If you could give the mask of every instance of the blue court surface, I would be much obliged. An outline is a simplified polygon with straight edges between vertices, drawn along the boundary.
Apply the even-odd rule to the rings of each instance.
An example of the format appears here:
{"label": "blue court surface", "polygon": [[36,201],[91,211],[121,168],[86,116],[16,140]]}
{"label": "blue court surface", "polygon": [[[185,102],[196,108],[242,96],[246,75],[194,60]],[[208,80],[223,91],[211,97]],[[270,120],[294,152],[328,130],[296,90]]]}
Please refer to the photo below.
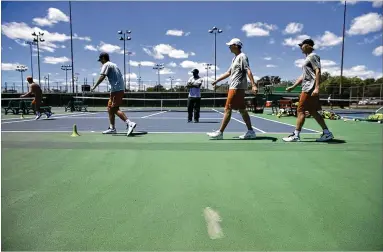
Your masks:
{"label": "blue court surface", "polygon": [[[50,119],[45,119],[45,114],[37,121],[30,115],[24,119],[18,118],[4,118],[2,121],[2,132],[71,132],[75,123],[80,132],[101,132],[107,129],[109,125],[108,115],[107,112],[82,112],[64,113],[55,113]],[[208,112],[201,112],[199,123],[187,123],[187,112],[175,112],[170,110],[160,111],[151,111],[149,112],[132,110],[125,113],[129,119],[137,123],[136,131],[140,131],[149,133],[204,133],[219,129],[223,115],[220,110],[213,109]],[[250,113],[252,125],[256,133],[271,134],[290,134],[296,127],[292,124],[277,121],[272,119],[264,118],[262,116]],[[239,113],[233,111],[231,120],[225,131],[227,133],[245,133],[246,127]],[[116,115],[116,127],[118,132],[124,132],[126,127],[124,123]],[[304,128],[301,133],[313,133],[318,134],[317,130]]]}

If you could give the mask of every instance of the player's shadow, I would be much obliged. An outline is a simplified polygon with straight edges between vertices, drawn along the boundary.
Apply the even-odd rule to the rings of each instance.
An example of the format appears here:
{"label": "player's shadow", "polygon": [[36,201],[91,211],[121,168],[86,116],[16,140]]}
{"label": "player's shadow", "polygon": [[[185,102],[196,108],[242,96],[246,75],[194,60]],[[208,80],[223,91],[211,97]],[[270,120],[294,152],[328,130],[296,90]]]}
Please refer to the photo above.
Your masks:
{"label": "player's shadow", "polygon": [[238,137],[234,137],[231,139],[224,139],[227,140],[235,140],[248,141],[252,141],[267,140],[274,142],[275,142],[279,139],[275,137],[263,136],[258,136],[254,139],[241,139]]}
{"label": "player's shadow", "polygon": [[44,118],[43,120],[45,121],[56,120],[58,119],[54,118]]}
{"label": "player's shadow", "polygon": [[[316,139],[317,138],[306,138],[304,139],[306,140],[301,140],[301,142],[314,142],[320,143],[335,144],[343,144],[348,143],[344,140],[338,139],[333,139],[329,141],[325,142],[317,142]],[[310,139],[308,140],[305,139]]]}
{"label": "player's shadow", "polygon": [[140,136],[148,134],[148,132],[144,131],[135,131],[137,132],[133,132],[128,136],[127,135],[126,133],[120,133],[110,134],[113,136],[118,136],[131,137],[140,137]]}

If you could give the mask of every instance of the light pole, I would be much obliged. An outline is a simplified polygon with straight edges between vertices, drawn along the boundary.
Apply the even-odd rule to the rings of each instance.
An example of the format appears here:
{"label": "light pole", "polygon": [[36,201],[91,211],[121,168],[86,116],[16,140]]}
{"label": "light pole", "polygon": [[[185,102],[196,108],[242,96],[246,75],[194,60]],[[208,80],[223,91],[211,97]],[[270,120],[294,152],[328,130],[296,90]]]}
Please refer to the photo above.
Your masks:
{"label": "light pole", "polygon": [[22,93],[24,93],[24,84],[23,80],[24,82],[23,76],[23,72],[27,71],[28,68],[24,65],[17,65],[16,67],[16,71],[19,71],[21,73],[22,85]]}
{"label": "light pole", "polygon": [[[345,0],[344,7],[344,12],[343,29],[342,46],[341,63],[341,75],[339,89],[339,95],[341,95],[342,86],[343,80],[343,68],[344,52],[344,45],[345,29],[346,13],[346,2]],[[342,98],[341,96],[340,98]]]}
{"label": "light pole", "polygon": [[[216,37],[217,33],[222,33],[223,31],[214,26],[211,30],[207,31],[210,33],[214,34],[214,54],[215,62],[214,60],[215,64],[215,80],[217,79],[216,74],[216,68],[217,64],[216,59]],[[216,90],[214,87],[214,98],[215,98]],[[214,100],[214,108],[215,106],[215,99]]]}
{"label": "light pole", "polygon": [[208,73],[211,68],[212,64],[210,63],[206,63],[205,65],[206,67],[205,68],[207,72],[206,71],[207,75],[206,84],[206,88],[208,91]]}
{"label": "light pole", "polygon": [[160,69],[161,71],[164,67],[164,65],[162,64],[155,64],[155,67],[154,65],[153,69],[158,70],[158,85],[160,85]]}
{"label": "light pole", "polygon": [[172,92],[172,82],[174,79],[174,77],[167,77],[170,79],[171,85],[171,89],[170,89]]}
{"label": "light pole", "polygon": [[33,54],[32,45],[36,45],[37,44],[33,41],[26,41],[25,43],[29,45],[30,47],[31,63],[31,74],[33,80]]}
{"label": "light pole", "polygon": [[61,68],[63,70],[66,72],[66,91],[68,91],[67,80],[67,71],[68,71],[72,69],[71,65],[62,65]]}
{"label": "light pole", "polygon": [[131,40],[131,37],[127,36],[127,34],[131,34],[131,32],[132,31],[128,30],[125,32],[124,33],[121,29],[119,32],[118,30],[118,34],[122,35],[119,40],[123,41],[124,47],[124,85],[126,90],[126,60],[125,58],[126,54],[125,45],[125,41],[130,40]]}
{"label": "light pole", "polygon": [[128,55],[128,91],[130,91],[130,71],[131,73],[130,68],[130,55],[134,54],[133,53],[128,51],[127,53]]}
{"label": "light pole", "polygon": [[140,91],[140,87],[141,77],[140,71],[141,67],[141,63],[138,63],[139,70],[138,85],[138,91]]}
{"label": "light pole", "polygon": [[36,37],[33,40],[33,42],[37,43],[38,59],[38,64],[39,80],[39,84],[41,84],[40,67],[39,49],[39,42],[44,42],[45,40],[40,37],[44,35],[44,33],[38,32],[38,33],[37,35],[35,31],[34,33],[33,31],[32,36]]}

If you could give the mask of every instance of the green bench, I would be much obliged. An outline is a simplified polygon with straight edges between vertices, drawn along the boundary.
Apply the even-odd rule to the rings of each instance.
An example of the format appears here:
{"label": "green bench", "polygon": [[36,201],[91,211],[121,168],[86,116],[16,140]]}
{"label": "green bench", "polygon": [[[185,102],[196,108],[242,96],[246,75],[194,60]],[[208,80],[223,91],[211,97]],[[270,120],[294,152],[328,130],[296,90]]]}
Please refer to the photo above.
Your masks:
{"label": "green bench", "polygon": [[[32,101],[27,101],[23,100],[19,101],[13,100],[15,101],[10,100],[7,107],[4,107],[5,113],[6,116],[11,110],[12,114],[33,114],[34,112],[32,104]],[[51,107],[49,106],[42,106],[39,108],[45,112],[50,112],[51,114]]]}
{"label": "green bench", "polygon": [[88,105],[85,105],[83,101],[69,101],[68,105],[65,108],[65,112],[69,111],[74,112],[72,111],[77,111],[82,112],[80,111],[88,112],[87,107],[88,109]]}

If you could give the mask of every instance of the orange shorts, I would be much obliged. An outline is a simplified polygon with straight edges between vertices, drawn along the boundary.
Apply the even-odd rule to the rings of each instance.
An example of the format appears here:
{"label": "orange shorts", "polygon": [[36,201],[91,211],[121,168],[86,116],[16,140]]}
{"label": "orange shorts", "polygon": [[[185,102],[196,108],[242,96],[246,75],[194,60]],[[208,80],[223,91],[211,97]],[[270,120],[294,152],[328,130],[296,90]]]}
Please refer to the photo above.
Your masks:
{"label": "orange shorts", "polygon": [[228,94],[227,100],[226,102],[225,109],[233,109],[235,110],[246,109],[245,100],[245,90],[243,89],[229,89]]}
{"label": "orange shorts", "polygon": [[124,95],[124,91],[122,90],[123,91],[111,92],[109,101],[107,106],[110,108],[117,108],[122,105]]}
{"label": "orange shorts", "polygon": [[297,112],[302,112],[304,113],[305,111],[312,112],[321,110],[320,100],[319,99],[319,95],[317,96],[313,96],[310,94],[312,93],[302,92],[300,96],[299,105],[298,104]]}

